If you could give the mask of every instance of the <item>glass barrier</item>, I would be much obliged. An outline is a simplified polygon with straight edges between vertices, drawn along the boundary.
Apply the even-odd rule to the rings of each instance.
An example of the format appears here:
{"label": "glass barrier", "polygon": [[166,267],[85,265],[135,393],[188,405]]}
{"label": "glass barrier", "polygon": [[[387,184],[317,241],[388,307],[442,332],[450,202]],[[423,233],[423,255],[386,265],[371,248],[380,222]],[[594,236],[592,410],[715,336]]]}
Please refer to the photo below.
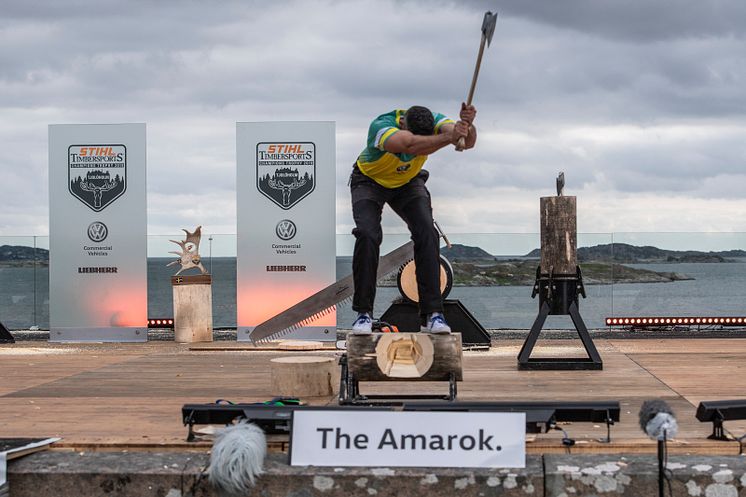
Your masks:
{"label": "glass barrier", "polygon": [[41,329],[49,329],[49,236],[34,236],[37,255],[34,274],[34,285],[35,289],[34,294],[35,310],[33,320],[28,323],[27,327],[35,326]]}
{"label": "glass barrier", "polygon": [[[213,328],[236,328],[236,234],[213,234],[203,233],[199,250],[202,264],[212,276],[213,322]],[[180,234],[168,235],[148,235],[148,317],[156,319],[173,317],[173,295],[170,278],[181,268],[179,264],[167,265],[179,259],[176,254],[169,254],[170,251],[180,252],[180,247],[170,240],[184,240],[184,232]],[[192,269],[182,274],[198,274],[198,270]]]}
{"label": "glass barrier", "polygon": [[614,259],[628,267],[638,270],[651,271],[665,275],[660,282],[622,283],[619,278],[613,288],[611,314],[618,316],[679,316],[686,317],[707,316],[743,316],[746,311],[746,233],[701,233],[617,233],[613,235]]}
{"label": "glass barrier", "polygon": [[[580,313],[589,328],[603,328],[607,316],[742,316],[746,310],[746,233],[579,233],[578,238],[578,258],[588,298],[580,300]],[[536,269],[539,263],[539,235],[535,233],[521,234],[489,233],[448,233],[453,249],[442,248],[454,271],[455,283],[448,299],[458,299],[487,329],[529,329],[539,310],[538,299],[531,298]],[[0,321],[10,329],[49,328],[49,239],[45,236],[0,236]],[[213,276],[213,316],[215,329],[236,327],[236,234],[204,234],[200,250],[203,265]],[[169,240],[182,240],[183,232],[170,235],[148,235],[148,317],[169,319],[173,313],[170,277],[178,271],[178,265],[167,266],[178,258],[169,252],[180,248]],[[379,317],[400,296],[395,271],[378,285],[374,316]],[[354,236],[340,233],[336,238],[337,255],[336,274],[339,279],[351,274]],[[381,249],[382,256],[407,242],[408,234],[386,232]],[[338,328],[348,329],[355,317],[349,300],[337,306]],[[544,328],[572,329],[573,325],[568,316],[550,316]]]}
{"label": "glass barrier", "polygon": [[[540,239],[539,234],[452,233],[447,235],[452,247],[448,250],[443,242],[442,253],[450,262],[454,275],[454,285],[447,299],[459,300],[486,329],[530,329],[539,311],[538,298],[531,298],[536,272],[540,259],[539,251]],[[594,264],[585,275],[587,299],[580,301],[581,314],[588,327],[603,327],[612,293],[611,284],[613,277],[611,264]],[[392,303],[401,298],[394,273],[393,277],[386,279],[377,286],[374,316],[380,317]],[[338,256],[337,263],[338,278],[351,272],[351,254],[355,239],[350,235],[337,235]],[[605,246],[605,250],[609,250],[611,234],[578,234],[578,246]],[[337,309],[338,328],[349,328],[356,315],[347,301]],[[563,329],[575,329],[569,316],[549,316],[544,328]],[[382,255],[408,240],[408,235],[384,235],[384,248],[380,251]],[[341,255],[339,247],[349,249]]]}
{"label": "glass barrier", "polygon": [[5,236],[0,238],[0,321],[8,328],[12,329],[25,328],[39,320],[37,300],[40,296],[39,289],[37,285],[47,271],[48,265],[42,265],[40,260],[43,256],[36,247],[36,236]]}

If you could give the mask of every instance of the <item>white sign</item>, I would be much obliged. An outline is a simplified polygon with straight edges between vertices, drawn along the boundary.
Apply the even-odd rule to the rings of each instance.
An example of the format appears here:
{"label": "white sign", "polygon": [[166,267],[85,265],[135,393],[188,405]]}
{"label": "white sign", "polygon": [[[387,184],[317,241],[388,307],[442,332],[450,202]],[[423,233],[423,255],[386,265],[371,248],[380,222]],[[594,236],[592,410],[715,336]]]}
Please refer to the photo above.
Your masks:
{"label": "white sign", "polygon": [[145,341],[147,337],[147,308],[146,165],[145,124],[114,124],[110,125],[49,125],[50,265],[50,341]]}
{"label": "white sign", "polygon": [[[335,160],[335,128],[333,122],[266,122],[262,123],[237,123],[237,310],[238,340],[248,340],[254,327],[336,281]],[[290,337],[320,340],[336,340],[336,313],[331,312],[294,331]]]}
{"label": "white sign", "polygon": [[412,412],[316,410],[296,410],[293,417],[291,447],[291,465],[358,466],[463,467],[488,467],[525,468],[525,413],[447,412]]}

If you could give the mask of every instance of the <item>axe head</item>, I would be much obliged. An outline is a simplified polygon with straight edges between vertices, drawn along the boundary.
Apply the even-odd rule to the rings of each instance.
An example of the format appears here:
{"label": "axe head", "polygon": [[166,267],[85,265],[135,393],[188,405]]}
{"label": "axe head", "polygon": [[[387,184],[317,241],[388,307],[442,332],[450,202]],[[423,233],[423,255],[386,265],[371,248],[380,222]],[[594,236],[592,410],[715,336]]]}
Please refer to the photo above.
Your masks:
{"label": "axe head", "polygon": [[487,11],[484,16],[483,23],[481,28],[482,34],[485,38],[488,46],[489,46],[494,33],[498,14]]}

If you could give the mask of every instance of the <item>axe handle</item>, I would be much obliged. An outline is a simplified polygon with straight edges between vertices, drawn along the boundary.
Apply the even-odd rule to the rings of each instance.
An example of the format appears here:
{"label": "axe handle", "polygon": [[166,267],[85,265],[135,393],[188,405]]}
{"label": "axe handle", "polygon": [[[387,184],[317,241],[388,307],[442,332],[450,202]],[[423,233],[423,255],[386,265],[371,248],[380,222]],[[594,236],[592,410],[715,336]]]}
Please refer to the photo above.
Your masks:
{"label": "axe handle", "polygon": [[[473,98],[475,90],[484,50],[485,45],[486,41],[486,37],[482,35],[480,47],[474,72],[468,96],[466,103],[467,106],[471,105]],[[465,148],[465,138],[461,137],[458,141],[456,148],[457,151],[463,151]]]}

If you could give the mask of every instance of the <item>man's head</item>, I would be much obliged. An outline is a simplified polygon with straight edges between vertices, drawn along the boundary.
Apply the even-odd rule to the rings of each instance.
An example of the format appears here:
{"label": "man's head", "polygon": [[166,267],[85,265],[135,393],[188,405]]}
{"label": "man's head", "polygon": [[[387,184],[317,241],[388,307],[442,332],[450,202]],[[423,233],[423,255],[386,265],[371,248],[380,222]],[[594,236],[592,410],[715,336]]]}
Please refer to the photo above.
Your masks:
{"label": "man's head", "polygon": [[433,135],[435,124],[433,115],[431,111],[425,107],[421,106],[411,106],[406,112],[404,118],[406,129],[416,135]]}

